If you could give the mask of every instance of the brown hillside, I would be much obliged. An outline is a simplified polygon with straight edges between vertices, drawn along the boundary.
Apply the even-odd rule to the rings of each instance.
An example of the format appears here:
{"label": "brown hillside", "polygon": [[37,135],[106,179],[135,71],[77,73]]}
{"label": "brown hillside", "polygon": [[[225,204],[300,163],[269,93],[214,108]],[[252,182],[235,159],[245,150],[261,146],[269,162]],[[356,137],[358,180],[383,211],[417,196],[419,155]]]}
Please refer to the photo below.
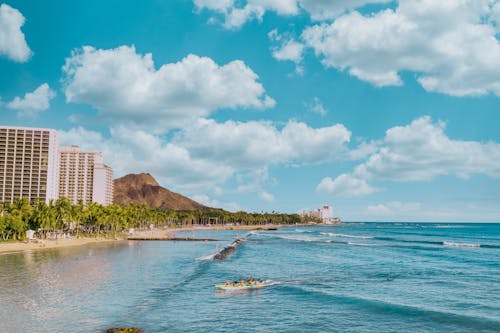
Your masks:
{"label": "brown hillside", "polygon": [[205,210],[209,208],[186,197],[162,187],[158,183],[149,173],[142,173],[140,174],[129,174],[123,177],[114,180],[114,203],[120,205],[124,206],[132,203],[137,204],[143,204],[150,208],[156,208],[176,210]]}

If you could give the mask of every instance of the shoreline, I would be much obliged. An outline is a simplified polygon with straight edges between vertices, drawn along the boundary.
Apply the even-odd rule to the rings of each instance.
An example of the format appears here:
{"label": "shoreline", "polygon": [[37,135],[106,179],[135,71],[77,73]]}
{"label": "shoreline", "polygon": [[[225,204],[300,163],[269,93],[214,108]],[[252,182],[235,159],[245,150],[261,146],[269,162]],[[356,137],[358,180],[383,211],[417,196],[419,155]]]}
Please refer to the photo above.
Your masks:
{"label": "shoreline", "polygon": [[19,241],[15,242],[0,242],[0,254],[13,253],[36,250],[40,250],[58,248],[80,246],[88,245],[90,244],[107,243],[124,241],[125,239],[98,238],[82,237],[78,238],[70,238],[54,240],[40,240],[28,242],[27,241],[23,242]]}
{"label": "shoreline", "polygon": [[[0,242],[0,254],[22,252],[27,251],[49,249],[65,247],[82,246],[92,244],[103,243],[120,242],[127,241],[128,237],[121,236],[118,238],[105,238],[77,237],[54,240],[38,240],[35,242]],[[281,225],[265,224],[267,225],[247,225],[231,226],[227,225],[203,226],[197,226],[182,228],[156,229],[143,231],[139,231],[129,240],[134,241],[133,237],[140,237],[144,240],[148,238],[160,240],[166,240],[176,238],[175,234],[179,232],[207,230],[207,231],[214,230],[246,230],[250,231],[255,230],[276,230],[282,227],[288,227],[311,226],[307,224]]]}

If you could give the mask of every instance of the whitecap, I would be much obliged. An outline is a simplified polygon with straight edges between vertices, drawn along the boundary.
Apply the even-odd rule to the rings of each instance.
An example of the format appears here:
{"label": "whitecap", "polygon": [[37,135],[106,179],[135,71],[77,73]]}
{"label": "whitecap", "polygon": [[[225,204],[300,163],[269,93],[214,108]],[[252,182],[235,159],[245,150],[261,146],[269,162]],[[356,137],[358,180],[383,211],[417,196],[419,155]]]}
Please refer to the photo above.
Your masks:
{"label": "whitecap", "polygon": [[325,235],[332,237],[350,238],[361,239],[371,239],[375,237],[371,236],[353,235],[352,235],[336,233],[325,233],[323,232],[320,234]]}
{"label": "whitecap", "polygon": [[478,244],[472,243],[459,243],[447,241],[444,241],[443,244],[444,246],[461,247],[474,248],[478,248],[482,245]]}

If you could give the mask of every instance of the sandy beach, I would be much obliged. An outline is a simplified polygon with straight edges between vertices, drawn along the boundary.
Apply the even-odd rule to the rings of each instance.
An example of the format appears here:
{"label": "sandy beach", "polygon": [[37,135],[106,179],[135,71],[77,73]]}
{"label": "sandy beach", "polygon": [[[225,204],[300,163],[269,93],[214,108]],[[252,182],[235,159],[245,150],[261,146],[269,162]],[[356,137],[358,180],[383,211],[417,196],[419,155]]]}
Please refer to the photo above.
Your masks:
{"label": "sandy beach", "polygon": [[80,246],[89,244],[109,242],[123,241],[123,239],[118,239],[92,238],[82,237],[78,238],[74,237],[75,238],[70,238],[54,240],[39,240],[28,242],[4,242],[0,243],[0,253],[13,252],[17,252],[31,250],[47,249],[54,248],[74,246]]}
{"label": "sandy beach", "polygon": [[[118,235],[117,239],[109,238],[102,238],[76,237],[53,240],[37,240],[29,242],[0,242],[0,253],[27,251],[28,250],[34,250],[55,248],[73,246],[82,246],[90,244],[123,241],[127,239],[127,237],[123,235]],[[281,227],[280,225],[261,225],[239,226],[197,226],[186,228],[154,229],[152,230],[136,231],[135,236],[146,238],[160,239],[159,238],[167,239],[175,237],[176,233],[184,231],[209,230],[264,230],[275,229]]]}

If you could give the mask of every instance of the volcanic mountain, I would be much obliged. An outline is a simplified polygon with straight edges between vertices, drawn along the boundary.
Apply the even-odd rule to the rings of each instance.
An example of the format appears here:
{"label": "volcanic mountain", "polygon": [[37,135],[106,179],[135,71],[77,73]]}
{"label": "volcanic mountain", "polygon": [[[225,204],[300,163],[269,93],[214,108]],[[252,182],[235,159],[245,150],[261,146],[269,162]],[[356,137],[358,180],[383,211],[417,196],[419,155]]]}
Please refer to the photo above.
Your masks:
{"label": "volcanic mountain", "polygon": [[139,174],[130,174],[114,180],[114,203],[123,206],[130,204],[143,204],[150,208],[156,209],[156,208],[168,210],[206,210],[211,208],[205,206],[186,197],[160,186],[156,180],[148,173],[143,173]]}

